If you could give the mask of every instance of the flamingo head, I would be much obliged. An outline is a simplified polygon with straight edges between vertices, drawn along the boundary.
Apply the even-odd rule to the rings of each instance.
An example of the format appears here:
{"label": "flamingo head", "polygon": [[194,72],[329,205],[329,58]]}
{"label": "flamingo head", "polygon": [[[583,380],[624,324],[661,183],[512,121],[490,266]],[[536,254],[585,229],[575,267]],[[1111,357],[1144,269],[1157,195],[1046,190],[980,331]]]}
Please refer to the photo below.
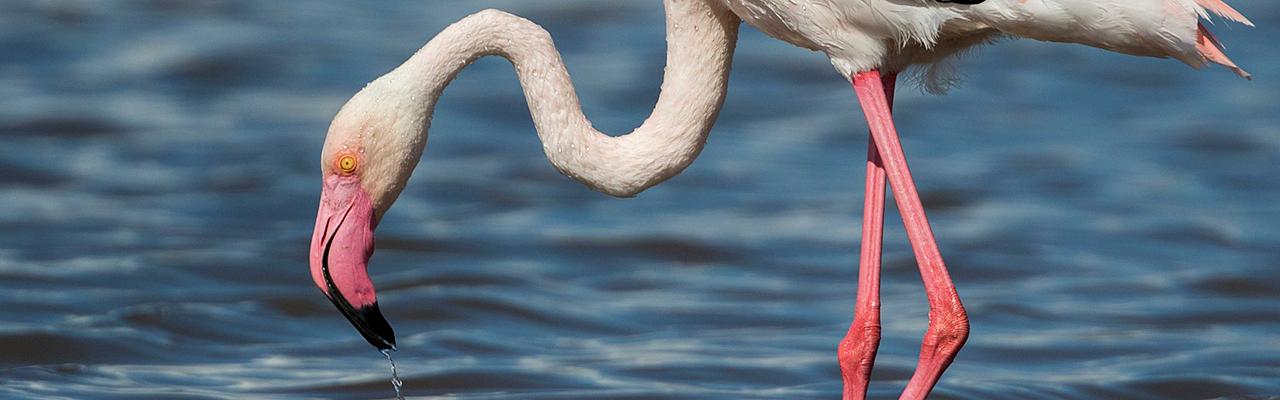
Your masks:
{"label": "flamingo head", "polygon": [[394,331],[380,312],[373,284],[367,271],[367,264],[374,250],[374,230],[382,216],[398,196],[421,155],[425,118],[406,109],[408,101],[394,101],[397,93],[379,79],[351,99],[339,112],[330,127],[321,156],[322,192],[310,250],[310,270],[314,282],[369,343],[381,350],[395,349]]}

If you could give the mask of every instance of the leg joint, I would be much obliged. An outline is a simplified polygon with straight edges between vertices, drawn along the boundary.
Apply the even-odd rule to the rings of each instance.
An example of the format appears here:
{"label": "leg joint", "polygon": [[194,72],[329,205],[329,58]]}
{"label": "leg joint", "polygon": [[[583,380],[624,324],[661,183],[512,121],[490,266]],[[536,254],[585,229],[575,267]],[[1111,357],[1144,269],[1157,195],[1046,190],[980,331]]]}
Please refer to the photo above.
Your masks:
{"label": "leg joint", "polygon": [[945,352],[950,352],[958,350],[965,344],[970,332],[970,326],[967,314],[963,308],[957,304],[956,308],[931,316],[929,325],[925,339],[925,343]]}
{"label": "leg joint", "polygon": [[870,323],[859,321],[855,321],[846,335],[840,342],[838,349],[838,356],[843,366],[869,361],[875,354],[881,339],[881,326],[877,323]]}

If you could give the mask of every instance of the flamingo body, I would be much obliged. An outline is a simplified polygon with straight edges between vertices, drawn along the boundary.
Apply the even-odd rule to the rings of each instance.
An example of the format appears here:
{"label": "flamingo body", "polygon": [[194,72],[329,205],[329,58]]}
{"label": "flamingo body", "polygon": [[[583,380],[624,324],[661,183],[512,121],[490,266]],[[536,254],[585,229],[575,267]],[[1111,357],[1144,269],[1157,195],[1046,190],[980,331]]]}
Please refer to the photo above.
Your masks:
{"label": "flamingo body", "polygon": [[859,72],[874,69],[900,71],[913,64],[932,63],[970,47],[1001,37],[1018,37],[1054,42],[1077,43],[1131,55],[1177,59],[1199,69],[1208,62],[1224,65],[1243,77],[1250,76],[1230,60],[1200,20],[1214,14],[1252,26],[1252,22],[1220,0],[987,0],[973,6],[923,0],[912,2],[881,0],[720,0],[745,22],[771,36],[797,46],[825,53],[841,76],[850,77]]}

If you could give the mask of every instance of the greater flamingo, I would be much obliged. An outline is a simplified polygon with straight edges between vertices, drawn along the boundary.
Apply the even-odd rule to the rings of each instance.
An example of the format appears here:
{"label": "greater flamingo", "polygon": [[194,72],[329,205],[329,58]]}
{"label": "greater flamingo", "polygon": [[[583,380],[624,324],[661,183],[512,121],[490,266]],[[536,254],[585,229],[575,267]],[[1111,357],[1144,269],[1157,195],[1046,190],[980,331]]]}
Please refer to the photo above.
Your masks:
{"label": "greater flamingo", "polygon": [[1249,75],[1230,61],[1200,20],[1211,13],[1249,25],[1249,20],[1219,0],[666,0],[667,63],[661,93],[649,118],[630,134],[614,137],[597,132],[583,114],[568,74],[548,32],[528,20],[500,11],[484,10],[450,25],[396,69],[370,83],[346,103],[332,121],[321,157],[323,187],[310,253],[312,279],[371,345],[383,350],[395,348],[394,332],[380,313],[366,264],[374,248],[373,230],[400,193],[423,152],[436,100],[458,72],[480,57],[494,55],[509,59],[517,72],[547,157],[557,170],[595,190],[619,197],[630,197],[683,171],[698,155],[723,103],[739,24],[743,21],[780,40],[827,54],[836,70],[851,81],[870,127],[860,271],[854,321],[838,349],[846,399],[864,399],[879,340],[879,275],[886,183],[891,186],[920,269],[931,310],[917,368],[901,397],[908,400],[926,397],[969,336],[968,319],[939,252],[910,173],[890,113],[896,74],[911,65],[932,64],[967,48],[1001,37],[1022,37],[1046,41],[1079,43],[1128,54],[1177,59],[1197,68],[1209,63],[1224,65],[1246,79]]}

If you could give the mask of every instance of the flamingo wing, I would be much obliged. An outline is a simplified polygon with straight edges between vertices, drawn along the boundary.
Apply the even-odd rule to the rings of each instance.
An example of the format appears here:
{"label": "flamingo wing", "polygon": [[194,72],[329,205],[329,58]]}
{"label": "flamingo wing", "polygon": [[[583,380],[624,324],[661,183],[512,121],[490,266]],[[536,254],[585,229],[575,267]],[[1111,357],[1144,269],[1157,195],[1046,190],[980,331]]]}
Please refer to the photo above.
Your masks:
{"label": "flamingo wing", "polygon": [[1172,57],[1198,68],[1207,63],[1216,63],[1227,67],[1242,77],[1249,78],[1248,74],[1227,57],[1220,42],[1212,35],[1202,21],[1214,13],[1225,19],[1253,26],[1245,16],[1221,0],[989,0],[982,5],[970,8],[966,16],[1010,35],[1046,41],[1077,43],[1133,55],[1165,58]]}

